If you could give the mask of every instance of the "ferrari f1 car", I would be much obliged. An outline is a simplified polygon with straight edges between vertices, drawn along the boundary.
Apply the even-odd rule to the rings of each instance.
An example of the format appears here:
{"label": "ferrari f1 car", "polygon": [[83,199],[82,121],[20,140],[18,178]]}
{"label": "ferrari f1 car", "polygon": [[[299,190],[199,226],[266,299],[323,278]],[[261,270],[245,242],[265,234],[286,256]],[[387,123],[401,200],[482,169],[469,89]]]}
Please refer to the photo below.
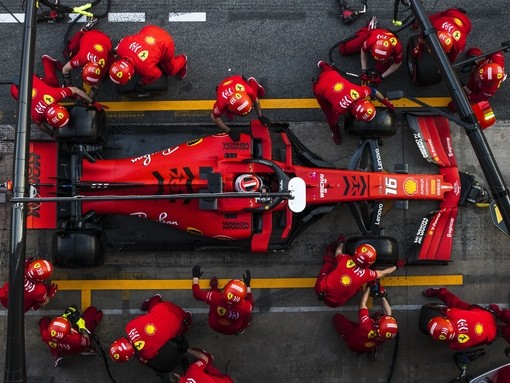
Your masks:
{"label": "ferrari f1 car", "polygon": [[[233,142],[227,134],[204,134],[216,131],[207,126],[182,127],[107,125],[104,113],[82,107],[71,107],[71,124],[60,130],[57,142],[31,142],[30,167],[32,195],[38,197],[38,203],[30,203],[28,223],[31,228],[57,229],[53,239],[53,258],[56,265],[73,267],[101,265],[106,245],[118,249],[149,249],[204,250],[214,248],[266,252],[286,250],[301,231],[340,204],[349,204],[362,235],[348,240],[347,251],[352,250],[360,241],[373,243],[378,250],[380,262],[394,262],[398,256],[398,243],[394,238],[382,236],[381,219],[387,201],[424,200],[437,200],[439,207],[421,220],[407,258],[411,263],[445,263],[449,261],[458,206],[488,196],[471,177],[458,171],[452,145],[448,119],[438,116],[408,114],[407,119],[414,138],[423,157],[437,165],[439,174],[410,174],[402,164],[394,173],[388,173],[382,163],[379,144],[381,138],[396,133],[395,116],[382,109],[369,125],[354,120],[346,121],[347,132],[362,139],[346,169],[339,169],[307,149],[284,123],[275,123],[269,130],[257,120],[242,128],[241,141]],[[143,153],[142,146],[152,148],[151,152]]]}

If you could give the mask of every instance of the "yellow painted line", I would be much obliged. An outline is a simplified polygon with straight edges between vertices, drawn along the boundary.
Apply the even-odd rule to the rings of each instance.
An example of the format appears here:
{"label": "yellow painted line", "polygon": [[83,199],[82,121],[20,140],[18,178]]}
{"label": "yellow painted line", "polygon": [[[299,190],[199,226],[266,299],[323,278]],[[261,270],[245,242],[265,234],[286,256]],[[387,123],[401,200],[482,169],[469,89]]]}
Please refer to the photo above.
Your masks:
{"label": "yellow painted line", "polygon": [[[211,111],[214,104],[215,100],[202,100],[150,101],[140,101],[132,100],[130,101],[120,101],[104,102],[109,108],[106,112],[126,112],[149,111]],[[302,98],[300,99],[260,99],[262,109],[317,109],[319,106],[315,98]],[[429,98],[419,98],[417,99],[433,107],[446,107],[451,100],[449,97],[431,97]],[[392,102],[396,108],[411,108],[420,107],[419,105],[405,98],[393,101]],[[378,101],[374,102],[376,106],[382,106]]]}

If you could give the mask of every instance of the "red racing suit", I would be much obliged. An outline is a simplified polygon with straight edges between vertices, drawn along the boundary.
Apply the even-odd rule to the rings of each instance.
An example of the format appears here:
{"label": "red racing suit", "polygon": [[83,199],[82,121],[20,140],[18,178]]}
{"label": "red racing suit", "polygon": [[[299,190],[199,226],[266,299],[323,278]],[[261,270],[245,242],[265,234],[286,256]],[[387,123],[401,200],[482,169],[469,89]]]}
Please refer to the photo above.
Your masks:
{"label": "red racing suit", "polygon": [[[49,346],[51,354],[55,358],[77,354],[86,351],[90,351],[90,340],[88,337],[81,335],[75,328],[71,328],[71,332],[66,339],[60,340],[53,339],[48,330],[48,326],[51,321],[49,317],[44,317],[39,321],[40,332],[43,342]],[[82,314],[82,317],[85,321],[86,328],[93,334],[103,316],[102,311],[90,305]]]}
{"label": "red racing suit", "polygon": [[154,303],[149,308],[147,314],[138,317],[132,320],[126,325],[125,330],[130,341],[134,345],[137,355],[141,362],[145,363],[157,355],[161,347],[165,345],[168,341],[184,333],[188,328],[183,324],[186,314],[183,309],[171,302],[165,301]]}
{"label": "red racing suit", "polygon": [[121,58],[125,58],[134,66],[135,72],[142,77],[140,81],[143,86],[153,82],[162,76],[162,72],[170,76],[174,76],[186,66],[186,57],[182,55],[174,57],[175,47],[173,39],[168,32],[158,26],[148,25],[143,28],[136,34],[124,37],[117,46],[117,55]]}
{"label": "red racing suit", "polygon": [[335,259],[333,253],[328,249],[324,257],[324,262],[318,277],[314,288],[317,295],[321,297],[323,302],[330,307],[337,307],[342,305],[348,300],[362,290],[364,284],[377,279],[377,274],[375,270],[361,268],[355,264],[350,255],[346,254],[339,254]]}
{"label": "red racing suit", "polygon": [[397,64],[402,62],[403,58],[402,49],[402,45],[396,36],[388,30],[381,28],[370,30],[365,26],[357,31],[354,38],[344,43],[340,44],[339,49],[340,53],[344,55],[350,55],[358,53],[362,50],[370,55],[371,53],[372,46],[380,39],[389,41],[393,48],[390,58],[384,62],[375,62],[375,69],[380,73],[384,73],[393,63]]}
{"label": "red racing suit", "polygon": [[438,293],[437,297],[443,301],[448,307],[445,314],[456,328],[456,337],[448,343],[450,348],[454,350],[462,350],[481,345],[491,343],[495,338],[497,334],[497,326],[496,321],[492,313],[476,305],[472,305],[460,299],[445,288],[441,288]]}
{"label": "red racing suit", "polygon": [[246,329],[249,325],[251,321],[251,313],[254,305],[252,292],[248,293],[244,300],[236,304],[231,304],[224,300],[222,292],[215,288],[208,290],[201,290],[199,284],[193,284],[192,289],[194,298],[202,301],[210,305],[208,321],[211,328],[216,332],[229,335],[237,333]]}
{"label": "red racing suit", "polygon": [[327,119],[330,129],[334,134],[338,134],[338,124],[340,115],[349,113],[353,103],[359,99],[363,99],[369,96],[375,96],[376,89],[366,86],[360,86],[352,83],[343,77],[330,65],[323,62],[321,65],[322,70],[317,80],[313,85],[313,92],[319,104]]}
{"label": "red racing suit", "polygon": [[445,31],[451,34],[453,38],[453,45],[450,51],[447,55],[451,63],[454,63],[457,57],[464,49],[466,45],[466,39],[471,30],[471,22],[465,13],[456,8],[452,8],[429,16],[429,19],[433,27],[438,31]]}
{"label": "red racing suit", "polygon": [[370,318],[368,308],[361,308],[358,313],[359,323],[352,322],[340,313],[335,314],[333,318],[333,322],[336,330],[345,341],[349,349],[355,352],[368,352],[385,342],[385,339],[378,337],[375,326],[375,318],[382,314],[378,313],[373,314]]}
{"label": "red racing suit", "polygon": [[[38,309],[40,304],[45,302],[48,296],[50,286],[42,282],[35,282],[31,280],[25,275],[24,282],[24,313],[31,309],[36,310]],[[9,284],[7,281],[0,289],[0,301],[2,305],[6,308],[8,308],[8,300]]]}
{"label": "red racing suit", "polygon": [[475,78],[476,75],[482,66],[489,63],[495,63],[500,65],[504,68],[505,61],[502,52],[496,52],[478,63],[475,69],[471,74],[469,81],[466,86],[471,92],[468,96],[468,98],[471,104],[475,104],[482,101],[486,101],[495,94],[497,90],[500,86],[504,78],[500,81],[490,86],[480,86],[476,83]]}
{"label": "red racing suit", "polygon": [[498,314],[498,318],[505,324],[500,326],[500,329],[503,337],[509,344],[510,342],[510,310],[500,310],[502,311]]}
{"label": "red racing suit", "polygon": [[229,113],[228,102],[229,98],[236,92],[246,92],[249,97],[255,102],[260,95],[259,92],[259,87],[255,85],[253,79],[247,80],[242,75],[235,75],[224,79],[216,90],[217,95],[212,114],[216,117],[221,117],[224,113]]}
{"label": "red racing suit", "polygon": [[235,383],[230,376],[223,374],[212,365],[210,360],[208,364],[204,360],[200,359],[189,366],[185,374],[180,378],[179,383],[188,383],[192,382],[201,383]]}
{"label": "red racing suit", "polygon": [[[33,76],[32,93],[31,114],[32,120],[36,123],[45,123],[46,121],[45,112],[47,107],[53,103],[57,103],[62,100],[73,95],[72,90],[68,87],[58,87],[58,82],[56,86],[50,86],[45,79],[41,79],[35,75]],[[11,95],[18,101],[18,87],[12,83],[11,88]]]}
{"label": "red racing suit", "polygon": [[71,39],[68,44],[68,52],[70,60],[70,64],[72,68],[80,68],[89,62],[98,63],[104,70],[104,75],[107,76],[109,68],[114,59],[112,52],[112,43],[109,37],[101,31],[96,30],[86,31],[87,32],[78,31]]}

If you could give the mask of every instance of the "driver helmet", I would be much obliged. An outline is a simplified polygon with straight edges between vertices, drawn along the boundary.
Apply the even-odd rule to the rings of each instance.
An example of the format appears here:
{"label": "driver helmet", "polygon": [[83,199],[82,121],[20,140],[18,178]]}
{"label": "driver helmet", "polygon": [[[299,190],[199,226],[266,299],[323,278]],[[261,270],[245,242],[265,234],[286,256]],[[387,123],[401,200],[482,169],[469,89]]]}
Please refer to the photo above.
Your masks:
{"label": "driver helmet", "polygon": [[395,318],[389,315],[383,315],[378,318],[377,323],[377,333],[380,338],[385,339],[392,339],[397,335],[398,331],[398,326],[397,322]]}
{"label": "driver helmet", "polygon": [[111,345],[109,351],[110,356],[113,361],[120,363],[128,361],[135,355],[135,350],[133,346],[130,342],[125,336],[114,341]]}
{"label": "driver helmet", "polygon": [[109,70],[109,76],[112,82],[118,85],[126,85],[131,79],[134,74],[134,68],[132,64],[128,60],[124,59],[121,59],[114,62],[111,66]]}
{"label": "driver helmet", "polygon": [[499,83],[506,79],[506,75],[504,69],[500,64],[494,63],[487,63],[480,66],[475,76],[475,81],[479,87],[489,87]]}
{"label": "driver helmet", "polygon": [[453,46],[453,41],[454,41],[453,37],[449,32],[443,31],[437,31],[437,36],[442,47],[445,53],[449,53]]}
{"label": "driver helmet", "polygon": [[29,279],[35,282],[41,282],[46,280],[50,278],[53,272],[53,265],[48,261],[43,259],[39,259],[32,262],[28,265],[26,274]]}
{"label": "driver helmet", "polygon": [[371,49],[371,53],[374,60],[380,62],[384,62],[388,60],[391,56],[393,50],[393,46],[390,42],[389,40],[383,39],[379,39],[372,45]]}
{"label": "driver helmet", "polygon": [[376,110],[375,105],[371,102],[367,100],[360,99],[354,103],[351,110],[353,114],[356,119],[368,122],[374,118],[376,114]]}
{"label": "driver helmet", "polygon": [[253,108],[253,104],[252,100],[246,92],[238,91],[231,96],[228,100],[228,107],[231,112],[237,115],[243,116],[249,114]]}
{"label": "driver helmet", "polygon": [[260,191],[263,184],[262,180],[259,176],[252,174],[243,174],[238,176],[235,182],[234,188],[238,192],[255,192]]}
{"label": "driver helmet", "polygon": [[56,317],[50,322],[48,326],[48,330],[52,339],[57,340],[62,340],[66,339],[70,332],[72,327],[70,323],[66,318],[62,317]]}
{"label": "driver helmet", "polygon": [[455,337],[456,333],[455,329],[451,321],[447,318],[440,316],[430,319],[428,326],[428,330],[433,339],[439,341],[450,341]]}
{"label": "driver helmet", "polygon": [[64,106],[54,103],[46,108],[45,112],[45,116],[47,121],[52,127],[57,128],[61,128],[68,124],[70,118],[68,110]]}
{"label": "driver helmet", "polygon": [[84,83],[90,86],[93,86],[97,84],[102,80],[103,76],[103,69],[100,64],[90,61],[86,64],[85,64],[82,70],[82,79]]}
{"label": "driver helmet", "polygon": [[367,268],[371,266],[375,262],[376,258],[376,250],[372,245],[368,244],[362,244],[356,248],[352,257],[355,264],[362,268]]}
{"label": "driver helmet", "polygon": [[244,300],[247,294],[247,287],[245,283],[241,280],[237,279],[233,279],[228,282],[225,286],[223,290],[223,298],[230,304],[237,304]]}

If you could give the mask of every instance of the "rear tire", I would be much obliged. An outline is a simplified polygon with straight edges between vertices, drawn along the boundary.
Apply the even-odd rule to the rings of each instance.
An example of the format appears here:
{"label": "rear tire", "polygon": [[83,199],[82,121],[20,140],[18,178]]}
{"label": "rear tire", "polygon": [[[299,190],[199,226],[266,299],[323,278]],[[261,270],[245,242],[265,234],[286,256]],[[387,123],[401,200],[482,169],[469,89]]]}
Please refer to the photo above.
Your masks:
{"label": "rear tire", "polygon": [[53,237],[52,252],[53,263],[56,267],[69,268],[81,268],[98,267],[104,265],[105,257],[106,240],[104,232],[97,230],[78,231],[74,230],[56,232]]}
{"label": "rear tire", "polygon": [[353,254],[355,250],[359,245],[366,244],[370,244],[376,249],[377,255],[375,265],[395,265],[399,258],[398,245],[396,238],[384,236],[359,236],[348,238],[345,245],[345,252],[348,254]]}
{"label": "rear tire", "polygon": [[347,134],[360,137],[381,138],[393,136],[397,131],[395,114],[384,108],[378,108],[375,118],[369,122],[361,121],[356,119],[350,114],[346,115],[344,123],[345,130]]}
{"label": "rear tire", "polygon": [[436,62],[433,56],[426,47],[423,47],[423,53],[419,59],[413,59],[411,54],[414,48],[418,43],[418,35],[413,35],[410,39],[407,46],[407,64],[409,73],[414,84],[421,86],[426,86],[438,84],[442,80],[442,76],[439,70]]}
{"label": "rear tire", "polygon": [[441,303],[430,303],[422,306],[420,311],[419,320],[419,327],[420,331],[427,335],[429,334],[428,329],[428,324],[431,319],[438,316],[441,316],[443,311],[447,306]]}

